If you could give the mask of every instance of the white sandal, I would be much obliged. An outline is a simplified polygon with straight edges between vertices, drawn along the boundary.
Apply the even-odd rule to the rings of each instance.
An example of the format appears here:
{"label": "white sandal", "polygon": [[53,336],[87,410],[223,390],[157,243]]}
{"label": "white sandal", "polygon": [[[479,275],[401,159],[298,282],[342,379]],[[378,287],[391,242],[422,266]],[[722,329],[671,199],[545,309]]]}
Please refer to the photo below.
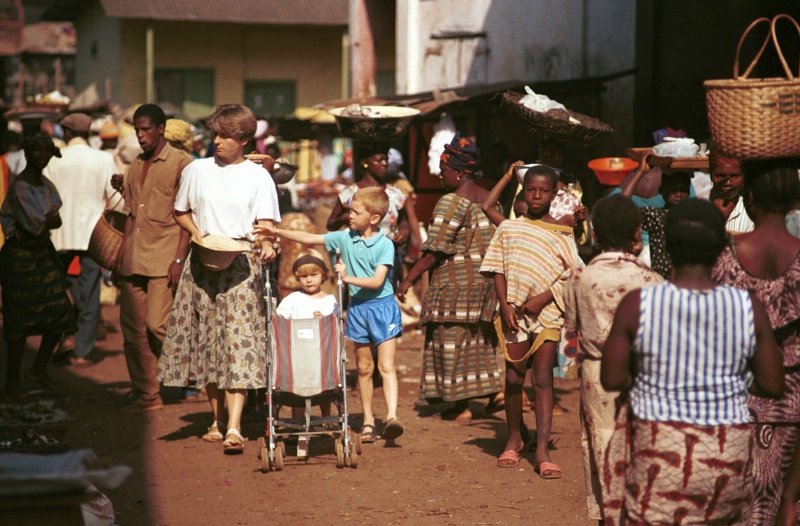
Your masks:
{"label": "white sandal", "polygon": [[238,454],[243,453],[244,447],[244,438],[238,430],[234,429],[229,429],[225,435],[223,445],[223,452],[226,454]]}
{"label": "white sandal", "polygon": [[204,441],[211,442],[219,442],[224,439],[223,435],[220,430],[218,423],[214,422],[209,428],[208,426],[207,432],[201,437]]}

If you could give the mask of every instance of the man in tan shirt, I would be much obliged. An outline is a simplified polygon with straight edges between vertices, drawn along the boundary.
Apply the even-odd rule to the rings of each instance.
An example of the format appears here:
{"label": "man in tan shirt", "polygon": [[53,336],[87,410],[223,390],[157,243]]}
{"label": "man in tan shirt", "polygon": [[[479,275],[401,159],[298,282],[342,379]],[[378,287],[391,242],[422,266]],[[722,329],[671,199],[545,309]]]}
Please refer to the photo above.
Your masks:
{"label": "man in tan shirt", "polygon": [[134,126],[139,143],[143,151],[130,165],[125,185],[127,221],[115,271],[121,291],[120,303],[121,311],[120,317],[127,365],[137,398],[125,408],[124,412],[143,412],[163,409],[157,377],[158,358],[165,337],[175,289],[178,283],[189,247],[190,235],[178,226],[173,217],[174,202],[183,168],[191,162],[190,156],[168,144],[164,137],[166,118],[162,109],[153,103],[139,106],[134,115]]}

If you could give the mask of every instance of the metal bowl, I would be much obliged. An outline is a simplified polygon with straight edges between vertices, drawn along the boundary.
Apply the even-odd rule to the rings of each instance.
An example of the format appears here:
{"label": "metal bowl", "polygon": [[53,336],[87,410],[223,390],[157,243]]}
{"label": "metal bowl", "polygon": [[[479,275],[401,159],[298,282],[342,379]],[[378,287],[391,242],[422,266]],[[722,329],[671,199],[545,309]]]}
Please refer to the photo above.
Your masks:
{"label": "metal bowl", "polygon": [[277,185],[286,184],[293,178],[298,169],[298,166],[287,162],[284,158],[280,158],[275,161],[273,168],[270,172],[274,182]]}

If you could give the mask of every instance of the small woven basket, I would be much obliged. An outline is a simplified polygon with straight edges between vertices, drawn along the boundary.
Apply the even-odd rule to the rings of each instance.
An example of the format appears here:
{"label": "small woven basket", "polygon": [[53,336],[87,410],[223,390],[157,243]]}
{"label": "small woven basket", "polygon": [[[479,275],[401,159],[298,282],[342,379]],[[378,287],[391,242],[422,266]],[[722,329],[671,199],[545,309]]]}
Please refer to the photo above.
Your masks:
{"label": "small woven basket", "polygon": [[104,268],[113,270],[122,241],[125,221],[126,217],[123,213],[107,208],[102,214],[95,226],[92,232],[87,250],[90,257]]}
{"label": "small woven basket", "polygon": [[[738,43],[733,68],[733,78],[709,80],[704,82],[709,125],[713,142],[724,152],[745,159],[765,159],[796,156],[800,155],[800,81],[788,66],[776,34],[776,23],[783,19],[790,21],[800,34],[800,26],[790,15],[780,14],[771,19],[763,17],[752,21],[742,34]],[[785,73],[785,78],[750,79],[750,75],[771,39]],[[752,61],[743,73],[739,73],[740,52],[744,41],[754,28],[765,23],[769,24],[770,30]]]}
{"label": "small woven basket", "polygon": [[613,128],[597,119],[569,110],[551,110],[547,112],[534,111],[519,103],[523,95],[512,91],[507,91],[501,96],[500,106],[507,114],[521,121],[538,133],[545,135],[554,140],[585,145],[590,143],[604,134],[613,132]]}

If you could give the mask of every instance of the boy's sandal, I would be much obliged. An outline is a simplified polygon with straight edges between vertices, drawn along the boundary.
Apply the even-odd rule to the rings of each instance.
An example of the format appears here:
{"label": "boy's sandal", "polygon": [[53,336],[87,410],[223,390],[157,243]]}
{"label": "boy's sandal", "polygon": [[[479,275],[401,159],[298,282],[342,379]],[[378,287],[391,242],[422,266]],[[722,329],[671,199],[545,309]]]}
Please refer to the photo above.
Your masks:
{"label": "boy's sandal", "polygon": [[539,474],[540,478],[548,480],[553,479],[558,479],[562,477],[562,472],[560,468],[557,464],[550,462],[542,462],[542,463],[534,467],[534,471]]}
{"label": "boy's sandal", "polygon": [[212,426],[208,427],[207,432],[201,437],[203,441],[212,442],[217,442],[222,441],[224,437],[219,428],[218,424],[216,422],[212,424]]}
{"label": "boy's sandal", "polygon": [[243,452],[244,448],[244,438],[238,430],[234,429],[229,429],[225,436],[223,444],[223,450],[225,454],[239,454]]}
{"label": "boy's sandal", "polygon": [[362,443],[373,443],[377,440],[377,436],[375,432],[375,427],[371,424],[365,424],[362,426],[362,430],[360,434]]}
{"label": "boy's sandal", "polygon": [[392,418],[387,421],[384,427],[383,438],[390,441],[394,440],[400,436],[404,433],[404,428],[397,418]]}
{"label": "boy's sandal", "polygon": [[521,458],[520,453],[512,449],[507,449],[497,458],[496,462],[498,467],[503,468],[513,468],[519,465]]}

